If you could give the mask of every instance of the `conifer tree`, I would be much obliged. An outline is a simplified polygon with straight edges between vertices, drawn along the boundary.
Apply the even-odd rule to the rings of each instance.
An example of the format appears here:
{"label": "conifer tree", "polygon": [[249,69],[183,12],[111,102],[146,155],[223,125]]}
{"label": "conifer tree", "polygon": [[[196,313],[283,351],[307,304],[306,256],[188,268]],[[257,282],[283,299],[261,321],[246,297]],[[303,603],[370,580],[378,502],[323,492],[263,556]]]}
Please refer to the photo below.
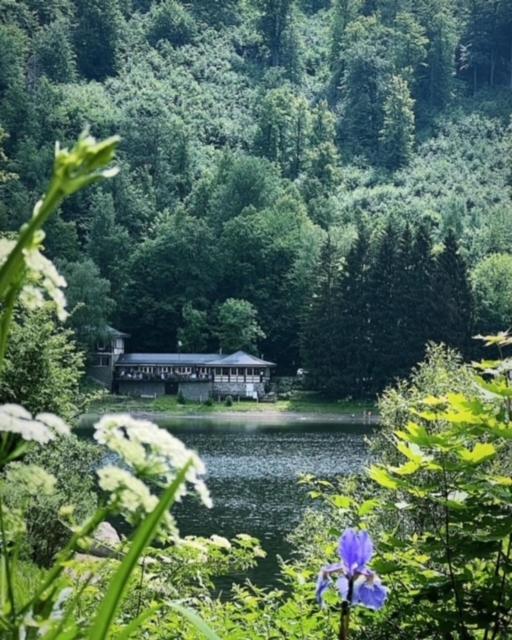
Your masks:
{"label": "conifer tree", "polygon": [[335,344],[338,360],[338,378],[331,381],[331,393],[338,396],[361,396],[368,392],[369,384],[369,368],[370,354],[368,300],[368,263],[369,243],[366,229],[360,227],[358,237],[347,256],[344,272],[340,280],[339,293],[340,298],[339,329]]}
{"label": "conifer tree", "polygon": [[381,391],[393,376],[398,375],[400,351],[400,335],[398,330],[400,307],[397,303],[397,280],[402,276],[397,271],[397,263],[399,247],[397,234],[391,221],[384,231],[375,257],[371,265],[368,280],[368,307],[370,342],[370,349],[369,354],[371,370],[370,374],[372,390]]}
{"label": "conifer tree", "polygon": [[399,76],[393,76],[390,80],[388,94],[384,104],[384,118],[383,127],[380,132],[380,140],[382,161],[387,168],[394,170],[408,164],[412,156],[413,151],[415,126],[414,117],[414,101],[411,97],[407,82]]}
{"label": "conifer tree", "polygon": [[426,224],[422,223],[418,227],[411,248],[408,269],[408,285],[406,291],[407,318],[410,325],[409,344],[403,344],[409,359],[409,368],[415,365],[423,359],[427,342],[433,338],[434,332],[436,307],[434,302],[435,262],[432,251],[432,243],[430,231]]}
{"label": "conifer tree", "polygon": [[318,268],[317,280],[313,291],[313,295],[305,311],[301,334],[301,351],[310,381],[314,387],[324,390],[329,390],[332,385],[332,381],[337,379],[339,374],[339,364],[337,356],[339,300],[338,295],[340,272],[340,258],[331,237],[328,235],[326,240],[322,247]]}
{"label": "conifer tree", "polygon": [[300,46],[295,24],[295,0],[260,0],[261,12],[259,28],[264,44],[268,52],[270,66],[275,67],[282,66],[289,70],[292,80],[298,80],[297,76],[300,72]]}
{"label": "conifer tree", "polygon": [[450,230],[445,239],[443,251],[437,256],[435,274],[435,301],[436,307],[434,317],[435,323],[432,338],[439,342],[444,343],[463,352],[467,350],[470,342],[473,314],[473,300],[466,265],[459,251],[458,245],[454,232]]}

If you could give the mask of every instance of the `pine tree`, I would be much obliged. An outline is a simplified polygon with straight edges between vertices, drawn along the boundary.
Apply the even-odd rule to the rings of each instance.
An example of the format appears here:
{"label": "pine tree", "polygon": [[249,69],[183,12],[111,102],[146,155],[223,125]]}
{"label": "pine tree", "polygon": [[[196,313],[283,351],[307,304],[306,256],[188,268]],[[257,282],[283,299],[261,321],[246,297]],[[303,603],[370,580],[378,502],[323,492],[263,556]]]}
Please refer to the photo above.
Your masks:
{"label": "pine tree", "polygon": [[399,372],[400,336],[398,329],[400,308],[397,302],[397,281],[401,274],[397,273],[397,264],[399,245],[396,231],[392,223],[388,223],[380,241],[376,255],[371,265],[368,277],[368,307],[370,342],[370,375],[372,390],[381,391],[384,387]]}
{"label": "pine tree", "polygon": [[360,397],[367,394],[369,387],[369,371],[370,353],[368,299],[368,284],[367,280],[369,244],[366,230],[360,227],[357,240],[347,256],[345,267],[339,286],[340,308],[338,319],[338,330],[335,343],[338,360],[338,376],[331,381],[331,391],[333,395],[352,396]]}
{"label": "pine tree", "polygon": [[390,81],[388,94],[384,104],[384,123],[380,133],[381,157],[386,167],[392,170],[397,169],[408,164],[412,156],[413,151],[415,126],[414,115],[414,101],[411,97],[407,82],[399,76],[393,76]]}
{"label": "pine tree", "polygon": [[436,307],[434,316],[435,324],[432,338],[464,352],[469,348],[473,315],[473,300],[466,265],[459,252],[458,244],[454,232],[450,230],[445,239],[443,251],[437,256],[435,274],[435,303]]}
{"label": "pine tree", "polygon": [[295,0],[260,0],[261,12],[259,28],[264,44],[268,52],[270,66],[275,67],[281,66],[287,69],[293,81],[298,81],[300,74],[300,44],[296,28],[295,5]]}
{"label": "pine tree", "polygon": [[432,251],[433,250],[430,232],[426,224],[420,224],[416,231],[409,256],[409,265],[407,265],[407,278],[406,297],[404,301],[406,305],[407,320],[410,330],[408,334],[408,344],[404,344],[404,349],[408,357],[410,368],[423,360],[426,344],[434,335],[435,316],[436,310],[434,300],[435,270],[435,262]]}
{"label": "pine tree", "polygon": [[338,377],[338,362],[336,350],[339,306],[338,293],[340,273],[340,258],[332,239],[328,236],[322,248],[318,268],[317,280],[313,291],[313,295],[305,311],[301,334],[301,352],[305,366],[312,384],[319,389],[325,390],[330,388],[330,382]]}

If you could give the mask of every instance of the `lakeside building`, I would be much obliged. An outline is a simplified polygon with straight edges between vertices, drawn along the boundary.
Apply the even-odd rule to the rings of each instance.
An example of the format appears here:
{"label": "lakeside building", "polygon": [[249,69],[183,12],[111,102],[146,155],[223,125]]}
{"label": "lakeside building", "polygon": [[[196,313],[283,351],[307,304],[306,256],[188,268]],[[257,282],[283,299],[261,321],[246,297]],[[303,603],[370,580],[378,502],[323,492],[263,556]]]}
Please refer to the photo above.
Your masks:
{"label": "lakeside building", "polygon": [[154,397],[170,394],[181,393],[185,399],[204,402],[210,398],[224,398],[228,396],[258,399],[264,397],[269,387],[271,371],[275,364],[241,351],[226,355],[218,353],[201,354],[193,353],[125,353],[125,340],[128,335],[108,327],[108,338],[98,345],[97,351],[89,369],[89,375],[110,388],[116,394],[144,397]]}

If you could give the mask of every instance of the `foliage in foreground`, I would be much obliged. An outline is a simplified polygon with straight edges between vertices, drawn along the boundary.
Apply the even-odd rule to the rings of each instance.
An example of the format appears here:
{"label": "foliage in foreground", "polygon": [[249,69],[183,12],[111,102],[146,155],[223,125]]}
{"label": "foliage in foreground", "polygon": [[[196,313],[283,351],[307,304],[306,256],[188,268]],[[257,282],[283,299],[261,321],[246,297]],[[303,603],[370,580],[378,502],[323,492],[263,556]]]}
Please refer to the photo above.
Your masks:
{"label": "foliage in foreground", "polygon": [[[23,459],[32,441],[44,445],[69,435],[71,429],[62,418],[44,411],[33,415],[20,404],[0,405],[0,470],[2,477],[0,496],[0,629],[4,638],[87,639],[102,640],[110,636],[122,599],[145,548],[156,538],[169,542],[178,535],[168,509],[187,493],[187,485],[192,485],[207,507],[211,501],[202,477],[205,471],[202,461],[178,440],[149,422],[139,422],[127,416],[105,417],[96,425],[95,438],[120,459],[122,466],[106,464],[96,472],[103,499],[90,516],[80,520],[71,507],[63,505],[58,519],[67,520],[71,535],[47,572],[36,578],[29,588],[19,589],[20,558],[27,524],[24,512],[31,497],[54,497],[57,479],[42,467]],[[0,299],[2,306],[0,321],[0,368],[4,361],[15,307],[19,299],[29,311],[44,306],[46,296],[52,300],[60,319],[66,318],[65,299],[61,289],[66,284],[53,265],[41,252],[44,237],[43,226],[65,197],[94,182],[113,175],[113,170],[104,168],[112,161],[118,140],[113,138],[100,143],[84,135],[72,151],[63,150],[57,145],[53,176],[46,194],[36,206],[31,220],[23,226],[16,240],[1,242]],[[85,618],[81,616],[80,603],[85,590],[92,580],[91,574],[75,590],[68,588],[65,573],[78,550],[87,546],[96,529],[106,518],[120,516],[136,529],[133,537],[107,582],[102,596]],[[146,612],[133,618],[116,632],[117,637],[130,637],[147,616]],[[178,604],[168,603],[201,627],[211,639],[216,637],[197,616]],[[150,607],[149,612],[162,607],[164,603]],[[159,499],[154,493],[155,487],[162,493]]]}

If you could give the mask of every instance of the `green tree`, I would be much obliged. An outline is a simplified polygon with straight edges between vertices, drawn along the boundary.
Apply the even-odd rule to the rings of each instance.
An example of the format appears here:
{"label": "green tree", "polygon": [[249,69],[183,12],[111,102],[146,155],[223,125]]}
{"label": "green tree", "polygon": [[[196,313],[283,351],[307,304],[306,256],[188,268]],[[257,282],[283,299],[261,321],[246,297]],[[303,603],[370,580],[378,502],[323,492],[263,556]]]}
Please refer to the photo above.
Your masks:
{"label": "green tree", "polygon": [[35,40],[35,49],[37,60],[38,71],[48,76],[52,81],[57,82],[69,83],[75,81],[77,76],[76,61],[76,54],[74,48],[72,38],[70,21],[61,15],[52,22],[44,26],[38,34]]}
{"label": "green tree", "polygon": [[339,361],[336,347],[339,340],[339,314],[340,308],[339,287],[342,265],[341,257],[332,237],[328,235],[322,247],[317,269],[317,275],[312,294],[305,308],[301,330],[301,353],[304,365],[308,372],[308,380],[314,388],[329,392],[339,377]]}
{"label": "green tree", "polygon": [[338,318],[338,338],[334,346],[337,355],[338,367],[338,377],[330,381],[330,393],[336,397],[363,396],[368,392],[370,382],[369,378],[370,368],[370,332],[368,306],[369,302],[368,290],[369,252],[369,243],[367,230],[362,226],[358,231],[358,236],[347,256],[343,273],[339,285],[340,310]]}
{"label": "green tree", "polygon": [[400,321],[399,315],[402,310],[397,299],[397,287],[398,281],[404,274],[398,272],[400,244],[394,224],[390,221],[383,232],[379,242],[375,257],[371,262],[368,277],[368,312],[370,341],[369,348],[369,358],[371,363],[370,384],[375,391],[381,391],[398,372],[401,347],[401,337],[398,329]]}
{"label": "green tree", "polygon": [[399,76],[393,76],[390,80],[387,97],[384,103],[384,116],[383,125],[379,136],[382,160],[389,169],[394,170],[408,164],[412,156],[415,136],[414,104],[406,81]]}
{"label": "green tree", "polygon": [[418,3],[417,12],[420,22],[424,27],[429,43],[427,50],[426,64],[420,78],[420,94],[425,105],[431,109],[440,109],[447,105],[452,96],[455,67],[455,51],[457,40],[456,20],[452,3],[441,0],[422,0]]}
{"label": "green tree", "polygon": [[474,311],[473,306],[473,299],[466,265],[460,254],[460,250],[454,233],[450,230],[445,238],[443,251],[437,256],[436,261],[434,293],[436,299],[435,326],[432,338],[438,342],[442,342],[458,350],[462,353],[466,353],[470,344],[472,332]]}
{"label": "green tree", "polygon": [[182,313],[182,325],[178,328],[177,337],[183,351],[188,352],[200,353],[205,351],[207,347],[210,333],[207,312],[194,308],[191,304],[187,303],[183,306]]}
{"label": "green tree", "polygon": [[76,26],[74,32],[74,39],[80,73],[88,79],[101,81],[107,77],[114,75],[116,68],[116,52],[120,41],[123,24],[123,19],[118,0],[75,0],[75,14]]}
{"label": "green tree", "polygon": [[197,26],[194,19],[186,9],[180,3],[175,0],[166,0],[159,4],[153,4],[148,19],[149,20],[147,34],[147,38],[151,45],[155,46],[161,41],[167,41],[176,46],[181,46],[191,42],[195,37],[197,33]]}
{"label": "green tree", "polygon": [[356,154],[365,154],[371,158],[376,158],[380,132],[383,127],[383,107],[387,89],[392,71],[392,65],[388,57],[387,42],[388,32],[374,16],[360,18],[351,24],[347,30],[347,45],[345,57],[345,67],[342,85],[343,89],[341,129],[347,146]]}
{"label": "green tree", "polygon": [[91,217],[90,225],[87,234],[87,251],[97,267],[101,276],[109,280],[112,286],[112,295],[119,298],[126,280],[126,261],[130,253],[132,242],[126,229],[116,221],[116,215],[114,201],[112,194],[98,189],[92,196],[88,213]]}
{"label": "green tree", "polygon": [[33,413],[44,412],[56,413],[68,419],[75,417],[80,410],[81,400],[79,384],[84,372],[84,358],[75,345],[72,332],[57,325],[50,310],[46,309],[28,314],[18,313],[16,320],[12,325],[10,341],[0,376],[0,402],[20,403]]}
{"label": "green tree", "polygon": [[206,221],[186,215],[164,215],[156,226],[153,234],[138,246],[129,260],[127,284],[120,305],[120,313],[127,331],[132,335],[133,349],[152,351],[176,351],[177,331],[182,323],[182,308],[187,302],[199,308],[213,298],[221,267],[217,245],[213,232]]}
{"label": "green tree", "polygon": [[114,309],[114,303],[111,297],[111,286],[108,280],[101,277],[98,267],[91,258],[87,258],[74,263],[65,263],[62,268],[68,283],[67,298],[70,315],[68,321],[74,331],[78,341],[86,349],[92,349],[98,337],[103,334]]}
{"label": "green tree", "polygon": [[258,322],[258,316],[256,308],[248,301],[240,299],[229,298],[219,306],[217,313],[217,325],[215,330],[220,346],[225,353],[230,353],[240,350],[244,350],[254,354],[258,354],[258,341],[266,337]]}
{"label": "green tree", "polygon": [[295,0],[259,0],[261,15],[259,23],[259,30],[268,53],[271,67],[286,66],[291,69],[296,66],[299,55],[298,48],[299,47],[294,23],[294,8]]}
{"label": "green tree", "polygon": [[310,113],[307,103],[304,98],[298,96],[290,86],[286,85],[280,88],[272,89],[264,95],[259,105],[257,122],[258,126],[255,138],[255,147],[256,151],[270,160],[279,164],[287,177],[296,178],[304,166],[309,130]]}
{"label": "green tree", "polygon": [[476,312],[476,320],[478,328],[485,333],[501,331],[512,327],[512,254],[493,254],[481,260],[471,272],[471,283],[475,298]]}

